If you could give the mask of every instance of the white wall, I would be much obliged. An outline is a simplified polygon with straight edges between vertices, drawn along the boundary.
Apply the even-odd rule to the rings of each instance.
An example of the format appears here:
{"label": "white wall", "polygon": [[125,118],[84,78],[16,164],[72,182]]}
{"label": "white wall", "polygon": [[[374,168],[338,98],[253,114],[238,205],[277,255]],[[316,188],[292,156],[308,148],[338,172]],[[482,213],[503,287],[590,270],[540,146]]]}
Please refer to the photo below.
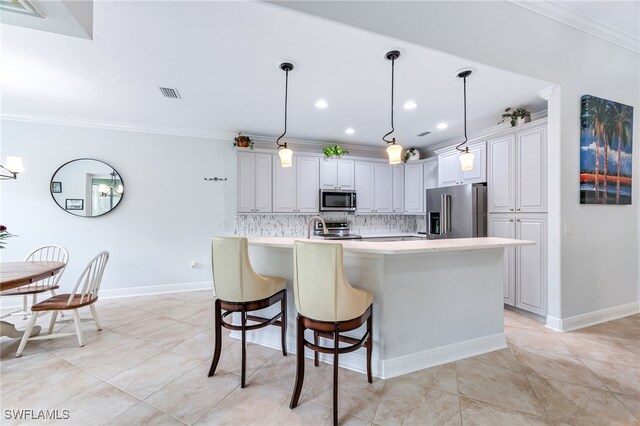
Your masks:
{"label": "white wall", "polygon": [[[7,248],[1,251],[3,261],[22,260],[28,251],[42,244],[60,244],[70,251],[70,262],[62,281],[64,286],[71,286],[87,262],[102,249],[110,251],[111,257],[105,273],[102,290],[108,290],[103,294],[114,294],[111,290],[125,288],[177,284],[172,290],[189,287],[185,283],[202,286],[210,285],[211,280],[209,240],[214,234],[233,232],[236,201],[236,161],[231,141],[225,141],[121,131],[18,122],[3,120],[1,130],[2,156],[15,155],[23,158],[26,171],[15,180],[1,182],[1,223],[7,225],[10,232],[20,236],[7,240]],[[51,177],[58,167],[69,160],[83,157],[95,158],[110,164],[120,173],[126,189],[123,199],[115,210],[103,216],[92,218],[74,216],[59,208],[50,195],[49,184]],[[227,182],[204,182],[203,177],[229,177]],[[190,269],[192,259],[202,263],[201,269]]]}
{"label": "white wall", "polygon": [[[640,170],[639,166],[640,110],[640,55],[507,2],[313,2],[274,2],[280,5],[447,52],[511,71],[549,81],[561,86],[560,99],[549,103],[549,121],[560,120],[559,139],[549,141],[560,145],[550,147],[550,153],[556,150],[560,159],[559,182],[550,182],[550,191],[559,193],[559,205],[555,212],[560,224],[569,224],[573,233],[559,237],[561,226],[556,226],[550,238],[560,240],[559,311],[555,314],[563,318],[630,303],[637,303],[640,289],[639,252],[640,228]],[[635,180],[632,206],[580,206],[579,201],[579,118],[580,96],[590,94],[634,106],[634,143],[635,159],[633,169]],[[597,290],[599,281],[605,282],[602,291]],[[552,117],[552,105],[559,106]]]}

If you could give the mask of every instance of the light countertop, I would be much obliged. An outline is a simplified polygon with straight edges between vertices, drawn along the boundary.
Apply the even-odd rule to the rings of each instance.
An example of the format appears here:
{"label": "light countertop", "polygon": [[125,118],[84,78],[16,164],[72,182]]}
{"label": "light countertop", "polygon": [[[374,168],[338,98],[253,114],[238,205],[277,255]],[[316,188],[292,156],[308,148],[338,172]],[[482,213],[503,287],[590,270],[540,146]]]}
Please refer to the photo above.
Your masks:
{"label": "light countertop", "polygon": [[[535,245],[534,241],[499,238],[491,237],[473,238],[430,240],[399,241],[391,242],[372,242],[357,240],[333,240],[329,241],[314,239],[314,242],[329,243],[338,243],[342,244],[345,252],[365,253],[389,255],[430,253],[432,252],[478,250],[520,246]],[[303,237],[258,237],[249,239],[249,245],[282,248],[292,248],[295,240],[307,240]]]}

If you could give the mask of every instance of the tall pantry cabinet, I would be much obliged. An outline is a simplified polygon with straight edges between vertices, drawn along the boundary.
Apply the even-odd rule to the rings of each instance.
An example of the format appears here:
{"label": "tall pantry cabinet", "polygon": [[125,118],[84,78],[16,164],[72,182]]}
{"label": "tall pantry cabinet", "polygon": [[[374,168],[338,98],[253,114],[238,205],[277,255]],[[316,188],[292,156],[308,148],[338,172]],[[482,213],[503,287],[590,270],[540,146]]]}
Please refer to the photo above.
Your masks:
{"label": "tall pantry cabinet", "polygon": [[522,239],[534,241],[536,245],[508,248],[505,258],[504,303],[522,309],[541,315],[546,315],[547,309],[547,146],[546,120],[542,123],[532,123],[487,140],[488,224],[488,236]]}

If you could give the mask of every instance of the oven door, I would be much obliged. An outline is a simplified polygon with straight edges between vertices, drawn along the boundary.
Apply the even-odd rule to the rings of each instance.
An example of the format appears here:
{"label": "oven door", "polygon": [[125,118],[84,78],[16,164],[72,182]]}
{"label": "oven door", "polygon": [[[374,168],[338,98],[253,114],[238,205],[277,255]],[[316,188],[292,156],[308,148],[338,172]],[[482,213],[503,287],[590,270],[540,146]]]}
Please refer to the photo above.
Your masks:
{"label": "oven door", "polygon": [[320,190],[320,211],[343,211],[352,212],[356,210],[356,195],[355,191]]}

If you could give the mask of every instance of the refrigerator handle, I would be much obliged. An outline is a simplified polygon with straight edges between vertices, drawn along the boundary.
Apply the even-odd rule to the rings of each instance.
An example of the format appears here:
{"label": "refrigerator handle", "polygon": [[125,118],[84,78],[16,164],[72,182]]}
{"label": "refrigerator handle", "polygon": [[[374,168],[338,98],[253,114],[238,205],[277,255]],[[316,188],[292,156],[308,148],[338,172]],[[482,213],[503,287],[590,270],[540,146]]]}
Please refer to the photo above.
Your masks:
{"label": "refrigerator handle", "polygon": [[445,212],[446,220],[446,232],[449,233],[452,231],[451,226],[451,196],[447,194],[444,195],[445,199],[445,204],[446,214]]}
{"label": "refrigerator handle", "polygon": [[441,220],[440,229],[441,227],[440,233],[443,235],[447,233],[448,227],[447,206],[446,199],[447,195],[445,194],[441,194],[440,211],[440,222]]}

